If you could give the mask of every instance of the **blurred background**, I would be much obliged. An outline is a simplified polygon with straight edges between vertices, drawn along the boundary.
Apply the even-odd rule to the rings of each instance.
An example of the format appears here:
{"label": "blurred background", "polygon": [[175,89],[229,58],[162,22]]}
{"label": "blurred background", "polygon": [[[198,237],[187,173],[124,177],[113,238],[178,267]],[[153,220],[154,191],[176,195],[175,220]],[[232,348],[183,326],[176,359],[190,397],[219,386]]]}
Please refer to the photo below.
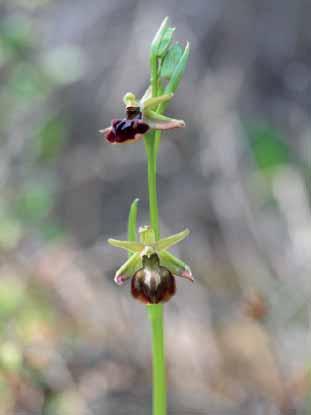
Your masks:
{"label": "blurred background", "polygon": [[311,4],[310,0],[236,0],[160,1],[118,0],[0,0],[0,330],[0,415],[97,415],[151,414],[151,363],[149,327],[144,307],[130,297],[128,285],[119,289],[113,282],[113,274],[126,258],[121,251],[106,245],[107,237],[125,238],[128,209],[134,197],[140,198],[139,224],[148,223],[144,144],[111,146],[97,133],[114,119],[123,116],[122,95],[129,90],[140,96],[148,85],[149,45],[162,19],[169,14],[179,42],[191,41],[191,56],[183,82],[167,113],[186,120],[187,129],[163,135],[159,158],[159,195],[162,236],[190,227],[192,234],[176,252],[190,264],[196,279],[195,285],[178,279],[177,294],[166,307],[166,343],[168,366],[169,414],[310,414],[309,377],[311,336],[310,329],[311,212],[310,208]]}

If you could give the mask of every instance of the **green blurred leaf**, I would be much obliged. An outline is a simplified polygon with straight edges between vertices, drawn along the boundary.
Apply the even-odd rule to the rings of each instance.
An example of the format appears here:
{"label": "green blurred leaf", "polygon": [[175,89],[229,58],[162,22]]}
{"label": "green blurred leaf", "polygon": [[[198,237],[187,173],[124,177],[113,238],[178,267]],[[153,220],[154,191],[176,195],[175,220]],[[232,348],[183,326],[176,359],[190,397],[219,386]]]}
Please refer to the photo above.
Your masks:
{"label": "green blurred leaf", "polygon": [[17,244],[21,238],[22,236],[22,228],[19,222],[14,219],[7,216],[3,217],[0,217],[0,247],[6,249],[13,249]]}
{"label": "green blurred leaf", "polygon": [[38,156],[39,160],[44,161],[48,161],[56,158],[59,154],[63,147],[65,140],[65,127],[64,123],[61,119],[57,117],[53,117],[45,121],[41,127],[38,136],[37,140],[38,152]]}
{"label": "green blurred leaf", "polygon": [[25,294],[24,289],[20,282],[16,279],[12,278],[5,278],[0,280],[0,318],[7,318],[11,316],[23,303],[25,299]]}
{"label": "green blurred leaf", "polygon": [[47,223],[43,222],[45,223],[40,224],[40,233],[42,236],[46,241],[50,241],[63,238],[65,236],[65,232],[63,228],[54,223]]}
{"label": "green blurred leaf", "polygon": [[289,163],[289,149],[286,143],[282,140],[279,131],[269,126],[265,125],[263,126],[252,126],[248,128],[248,136],[250,140],[250,144],[258,169],[269,172],[282,165]]}
{"label": "green blurred leaf", "polygon": [[6,370],[13,372],[19,371],[22,367],[22,355],[21,351],[18,347],[17,345],[12,342],[8,341],[0,345],[0,365]]}
{"label": "green blurred leaf", "polygon": [[8,86],[11,93],[19,98],[24,98],[28,100],[29,98],[40,97],[44,96],[48,94],[50,90],[50,84],[47,78],[40,72],[39,68],[37,68],[33,65],[26,63],[20,63],[14,69],[8,82]]}
{"label": "green blurred leaf", "polygon": [[12,53],[7,46],[4,39],[0,37],[0,66],[1,66],[7,63],[10,58],[12,57]]}
{"label": "green blurred leaf", "polygon": [[3,45],[7,48],[12,52],[16,52],[30,47],[34,42],[34,38],[32,28],[32,23],[30,19],[24,16],[19,15],[15,15],[9,17],[2,21],[0,28],[0,34]]}
{"label": "green blurred leaf", "polygon": [[57,317],[57,312],[47,300],[44,293],[36,286],[33,286],[27,289],[27,295],[24,300],[23,306],[16,315],[15,318],[16,331],[19,337],[24,340],[31,340],[34,335],[39,335],[49,330],[50,326],[55,324]]}
{"label": "green blurred leaf", "polygon": [[178,64],[182,56],[184,51],[182,47],[179,43],[175,43],[169,50],[167,54],[163,60],[163,62],[160,69],[160,76],[161,78],[170,79],[170,78],[174,72],[176,67]]}
{"label": "green blurred leaf", "polygon": [[6,409],[7,409],[7,413],[10,413],[10,408],[11,408],[14,401],[14,397],[12,393],[12,391],[9,385],[9,381],[6,377],[4,373],[0,373],[0,389],[1,409],[3,411],[4,409],[4,412],[2,412],[0,412],[2,414],[4,414]]}
{"label": "green blurred leaf", "polygon": [[17,198],[16,203],[16,212],[19,218],[29,223],[33,223],[41,220],[45,218],[49,213],[53,205],[53,202],[51,192],[49,188],[42,185],[35,184],[35,185],[30,186]]}

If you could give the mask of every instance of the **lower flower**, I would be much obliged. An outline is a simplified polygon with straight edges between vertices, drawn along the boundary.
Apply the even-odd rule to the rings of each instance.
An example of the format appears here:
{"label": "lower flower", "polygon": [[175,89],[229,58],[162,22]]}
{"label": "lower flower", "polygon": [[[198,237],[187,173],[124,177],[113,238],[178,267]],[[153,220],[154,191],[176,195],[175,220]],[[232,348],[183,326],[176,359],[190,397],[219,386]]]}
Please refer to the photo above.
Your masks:
{"label": "lower flower", "polygon": [[131,290],[133,297],[145,304],[155,304],[168,301],[174,295],[176,291],[175,277],[181,277],[193,282],[193,277],[190,268],[182,261],[166,250],[185,238],[190,233],[187,229],[174,235],[169,236],[156,241],[153,230],[148,226],[139,229],[140,241],[123,241],[112,239],[107,240],[111,245],[126,250],[131,254],[127,261],[117,270],[114,279],[117,284],[121,285],[126,281],[131,279]]}

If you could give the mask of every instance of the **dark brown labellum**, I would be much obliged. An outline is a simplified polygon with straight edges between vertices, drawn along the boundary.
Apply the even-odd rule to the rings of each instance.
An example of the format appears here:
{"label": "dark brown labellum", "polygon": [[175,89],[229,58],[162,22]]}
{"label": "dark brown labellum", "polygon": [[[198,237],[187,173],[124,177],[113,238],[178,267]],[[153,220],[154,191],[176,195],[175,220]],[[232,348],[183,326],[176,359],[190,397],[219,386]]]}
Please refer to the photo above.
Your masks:
{"label": "dark brown labellum", "polygon": [[161,302],[166,302],[175,294],[176,290],[175,278],[173,276],[167,268],[160,266],[159,262],[159,258],[155,253],[149,257],[143,257],[143,268],[139,269],[134,275],[131,282],[131,290],[133,297],[145,304],[157,304]]}
{"label": "dark brown labellum", "polygon": [[106,136],[107,140],[112,143],[123,143],[128,141],[135,140],[136,136],[144,134],[149,130],[149,125],[142,120],[136,118],[134,119],[125,119],[119,120],[121,119],[112,120],[112,125],[111,129]]}

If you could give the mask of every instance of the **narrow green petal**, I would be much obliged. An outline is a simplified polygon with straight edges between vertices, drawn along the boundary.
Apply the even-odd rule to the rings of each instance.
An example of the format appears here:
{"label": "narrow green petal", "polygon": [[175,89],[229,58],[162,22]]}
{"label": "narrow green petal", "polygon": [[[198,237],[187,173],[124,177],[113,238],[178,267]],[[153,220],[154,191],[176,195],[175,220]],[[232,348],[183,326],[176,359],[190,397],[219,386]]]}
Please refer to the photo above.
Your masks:
{"label": "narrow green petal", "polygon": [[155,107],[160,104],[165,103],[171,100],[174,94],[172,93],[167,93],[169,94],[160,95],[162,96],[153,97],[146,99],[143,103],[142,101],[143,107],[143,111],[145,111],[149,108]]}
{"label": "narrow green petal", "polygon": [[160,114],[152,110],[149,110],[144,113],[144,117],[145,121],[147,119],[149,124],[149,120],[154,121],[164,122],[177,121],[174,119],[169,117],[162,114]]}
{"label": "narrow green petal", "polygon": [[[135,199],[132,203],[130,208],[128,220],[128,241],[134,242],[137,241],[137,217],[138,205],[139,199]],[[131,253],[129,253],[129,258],[131,255]]]}
{"label": "narrow green petal", "polygon": [[118,285],[122,285],[123,283],[134,275],[136,271],[142,267],[142,264],[141,259],[139,253],[136,253],[129,258],[117,271],[115,275],[114,280]]}
{"label": "narrow green petal", "polygon": [[187,228],[179,233],[170,236],[159,240],[154,245],[155,250],[159,252],[163,250],[166,250],[175,245],[184,239],[189,235],[190,232]]}
{"label": "narrow green petal", "polygon": [[167,251],[162,251],[159,255],[160,261],[160,265],[168,269],[173,275],[185,278],[193,282],[193,278],[191,270],[189,266],[187,265],[181,260],[169,252]]}
{"label": "narrow green petal", "polygon": [[112,239],[110,239],[112,238],[108,239],[108,243],[113,246],[119,248],[124,249],[132,253],[137,253],[141,252],[144,248],[144,245],[141,243],[133,241],[124,241]]}

